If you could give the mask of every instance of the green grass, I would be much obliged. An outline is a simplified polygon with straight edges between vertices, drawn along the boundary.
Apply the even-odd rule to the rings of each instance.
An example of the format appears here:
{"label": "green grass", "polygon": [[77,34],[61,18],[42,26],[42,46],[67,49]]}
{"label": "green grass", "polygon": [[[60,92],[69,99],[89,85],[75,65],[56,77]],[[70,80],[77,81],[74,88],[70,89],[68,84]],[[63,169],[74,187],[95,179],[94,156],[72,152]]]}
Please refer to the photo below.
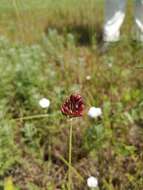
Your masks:
{"label": "green grass", "polygon": [[[41,33],[46,31],[50,28],[58,28],[58,30],[65,30],[68,26],[68,28],[72,26],[75,27],[91,25],[93,27],[95,23],[96,25],[94,17],[99,19],[96,21],[100,21],[102,18],[98,15],[102,10],[102,6],[101,1],[94,2],[94,0],[90,0],[90,4],[87,0],[84,0],[84,3],[76,2],[75,0],[69,1],[64,0],[60,1],[43,0],[39,1],[31,1],[27,3],[27,0],[19,0],[21,1],[13,0],[9,1],[7,0],[2,3],[0,7],[1,13],[0,18],[1,16],[1,30],[0,28],[1,33],[9,37],[13,40],[18,40],[26,42],[32,42],[41,38]],[[85,12],[85,7],[87,7],[86,15]]]}
{"label": "green grass", "polygon": [[[138,67],[143,65],[143,56],[140,44],[133,44],[128,34],[131,28],[131,18],[132,6],[129,7],[129,15],[126,20],[122,30],[123,34],[121,41],[106,54],[102,56],[98,54],[99,42],[103,20],[103,5],[101,1],[92,1],[82,0],[77,2],[64,0],[60,1],[40,0],[41,1],[15,0],[1,0],[0,10],[0,23],[1,27],[0,46],[0,101],[0,185],[3,186],[3,183],[7,176],[11,176],[16,186],[23,190],[54,190],[56,189],[67,190],[68,186],[68,168],[70,168],[72,180],[72,190],[87,190],[86,180],[91,174],[99,179],[99,190],[142,190],[143,184],[142,176],[143,164],[142,150],[143,144],[142,136],[143,134],[143,82],[142,69]],[[74,92],[80,92],[85,101],[85,114],[82,118],[73,120],[73,130],[72,167],[68,165],[69,122],[60,112],[61,105],[67,96]],[[89,118],[86,113],[91,106],[101,107],[103,111],[103,118],[94,120]],[[51,102],[49,109],[45,111],[40,107],[38,102],[42,97],[47,97]],[[91,80],[87,80],[86,76],[91,76]],[[47,118],[42,116],[48,114]]]}

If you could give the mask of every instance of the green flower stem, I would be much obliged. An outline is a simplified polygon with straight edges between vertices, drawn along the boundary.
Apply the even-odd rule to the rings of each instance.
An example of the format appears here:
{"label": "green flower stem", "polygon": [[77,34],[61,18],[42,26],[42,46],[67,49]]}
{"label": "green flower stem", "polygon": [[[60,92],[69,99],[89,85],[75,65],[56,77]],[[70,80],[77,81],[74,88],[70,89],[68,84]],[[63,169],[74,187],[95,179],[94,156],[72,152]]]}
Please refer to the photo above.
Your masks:
{"label": "green flower stem", "polygon": [[68,161],[64,159],[61,155],[58,155],[58,158],[64,163],[66,163],[64,164],[71,168],[72,172],[76,175],[81,182],[84,182],[84,179],[80,174],[74,167],[69,165]]}
{"label": "green flower stem", "polygon": [[94,187],[90,188],[90,190],[99,190],[99,188],[97,187]]}
{"label": "green flower stem", "polygon": [[29,120],[43,118],[51,116],[48,114],[39,114],[37,115],[27,116],[14,119],[18,121],[19,120]]}
{"label": "green flower stem", "polygon": [[71,171],[72,157],[72,129],[73,131],[72,123],[72,119],[70,119],[70,123],[69,138],[69,161],[68,176],[68,190],[71,190],[72,181],[71,176]]}
{"label": "green flower stem", "polygon": [[48,117],[52,117],[60,113],[58,112],[54,114],[39,114],[35,115],[27,116],[16,118],[12,119],[16,121],[26,120],[39,119]]}

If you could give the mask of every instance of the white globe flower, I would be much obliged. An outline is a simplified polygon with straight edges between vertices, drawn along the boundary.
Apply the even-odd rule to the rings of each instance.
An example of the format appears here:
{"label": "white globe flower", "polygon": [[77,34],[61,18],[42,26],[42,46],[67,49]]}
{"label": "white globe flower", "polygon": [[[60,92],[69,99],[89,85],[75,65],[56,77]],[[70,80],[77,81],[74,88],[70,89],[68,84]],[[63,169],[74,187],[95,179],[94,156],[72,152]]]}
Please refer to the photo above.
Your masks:
{"label": "white globe flower", "polygon": [[89,75],[87,75],[86,78],[86,80],[91,80],[91,76]]}
{"label": "white globe flower", "polygon": [[92,176],[90,176],[87,180],[87,186],[90,188],[97,188],[98,186],[98,179]]}
{"label": "white globe flower", "polygon": [[88,112],[88,116],[92,118],[96,118],[102,115],[102,111],[101,108],[91,107]]}
{"label": "white globe flower", "polygon": [[43,108],[48,108],[50,104],[50,100],[45,98],[43,98],[39,100],[39,105]]}
{"label": "white globe flower", "polygon": [[110,68],[112,68],[113,64],[112,66],[112,63],[109,63],[108,66]]}

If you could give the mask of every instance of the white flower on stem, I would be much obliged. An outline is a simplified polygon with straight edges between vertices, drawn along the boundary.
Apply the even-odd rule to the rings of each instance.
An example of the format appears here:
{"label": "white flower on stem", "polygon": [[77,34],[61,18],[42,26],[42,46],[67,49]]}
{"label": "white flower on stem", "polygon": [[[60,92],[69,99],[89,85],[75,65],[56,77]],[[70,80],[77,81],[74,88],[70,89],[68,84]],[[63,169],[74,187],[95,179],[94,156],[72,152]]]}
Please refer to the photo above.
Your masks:
{"label": "white flower on stem", "polygon": [[50,100],[45,98],[43,98],[39,100],[39,105],[43,108],[48,108],[50,105]]}
{"label": "white flower on stem", "polygon": [[87,180],[87,186],[90,188],[97,188],[98,186],[98,179],[96,177],[90,176]]}
{"label": "white flower on stem", "polygon": [[102,111],[101,108],[95,107],[91,107],[88,112],[88,116],[92,118],[96,118],[102,115]]}

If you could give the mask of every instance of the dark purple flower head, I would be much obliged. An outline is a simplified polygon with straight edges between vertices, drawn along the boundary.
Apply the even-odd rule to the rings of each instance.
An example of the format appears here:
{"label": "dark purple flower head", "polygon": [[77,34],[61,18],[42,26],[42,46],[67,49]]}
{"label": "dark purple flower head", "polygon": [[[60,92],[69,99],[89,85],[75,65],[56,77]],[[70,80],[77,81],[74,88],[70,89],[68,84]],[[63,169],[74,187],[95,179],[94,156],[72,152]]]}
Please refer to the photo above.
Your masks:
{"label": "dark purple flower head", "polygon": [[61,107],[61,110],[62,114],[63,114],[70,117],[81,117],[83,114],[84,108],[83,97],[82,99],[81,95],[77,94],[72,94],[63,104]]}

